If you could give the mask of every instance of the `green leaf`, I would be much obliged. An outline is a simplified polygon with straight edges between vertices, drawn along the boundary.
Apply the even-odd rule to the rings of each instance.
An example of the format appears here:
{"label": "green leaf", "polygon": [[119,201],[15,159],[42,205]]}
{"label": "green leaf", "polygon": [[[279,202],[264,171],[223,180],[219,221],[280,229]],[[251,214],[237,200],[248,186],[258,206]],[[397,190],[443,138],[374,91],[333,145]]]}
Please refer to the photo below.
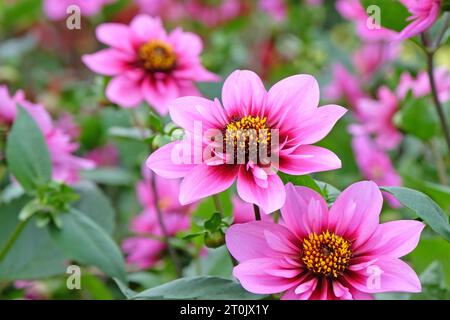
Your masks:
{"label": "green leaf", "polygon": [[439,131],[439,121],[435,112],[430,107],[430,103],[429,97],[416,98],[409,95],[400,112],[394,118],[397,125],[404,131],[423,140],[428,140],[435,136]]}
{"label": "green leaf", "polygon": [[133,299],[143,300],[160,299],[190,299],[195,300],[199,299],[204,300],[253,300],[265,298],[263,296],[250,293],[244,290],[240,284],[232,280],[213,276],[201,276],[199,277],[187,277],[178,279],[167,283],[144,291],[134,296]]}
{"label": "green leaf", "polygon": [[417,272],[424,272],[428,266],[432,263],[436,261],[440,262],[443,266],[445,274],[445,278],[447,287],[450,287],[450,243],[442,238],[422,238],[417,247],[407,256],[408,260],[412,263],[412,265]]}
{"label": "green leaf", "polygon": [[204,223],[204,226],[206,230],[213,232],[217,231],[220,227],[222,223],[222,219],[220,213],[217,213],[217,212],[213,214],[211,218]]}
{"label": "green leaf", "polygon": [[445,209],[450,209],[450,187],[448,186],[442,185],[424,180],[419,177],[414,177],[408,174],[402,173],[402,176],[404,185],[425,193],[431,197],[438,205]]}
{"label": "green leaf", "polygon": [[[27,224],[8,253],[5,258],[0,264],[0,279],[3,280],[40,279],[64,273],[65,268],[63,256],[59,249],[55,246],[46,229],[40,229],[36,226],[35,219],[33,218]],[[0,248],[2,248],[19,222],[18,217],[19,213],[23,207],[30,199],[27,197],[22,197],[11,201],[7,204],[0,204]]]}
{"label": "green leaf", "polygon": [[104,272],[112,277],[116,277],[119,279],[125,279],[124,260],[120,250],[104,229],[99,226],[86,215],[74,209],[72,209],[69,213],[61,215],[63,226],[60,230],[54,227],[50,228],[50,233],[54,241],[61,249],[65,253],[68,258],[84,264],[97,266]]}
{"label": "green leaf", "polygon": [[121,292],[127,299],[130,299],[136,295],[137,293],[131,289],[122,281],[116,278],[113,278]]}
{"label": "green leaf", "polygon": [[80,200],[73,206],[79,210],[79,211],[85,214],[90,218],[98,225],[104,229],[108,234],[112,234],[115,227],[115,211],[110,201],[96,185],[88,181],[84,181],[77,184],[74,188],[80,196]]}
{"label": "green leaf", "polygon": [[99,168],[82,172],[82,177],[88,180],[91,180],[97,183],[106,185],[117,186],[125,186],[132,185],[136,180],[134,176],[128,171],[124,169],[120,168],[113,167],[109,168],[105,167],[106,168]]}
{"label": "green leaf", "polygon": [[321,192],[328,204],[330,204],[334,203],[334,202],[341,192],[341,191],[332,185],[318,180],[315,180],[315,181],[322,191],[323,192]]}
{"label": "green leaf", "polygon": [[46,183],[51,180],[51,162],[49,152],[45,141],[41,131],[37,125],[31,117],[22,107],[18,107],[18,115],[14,123],[11,131],[8,137],[6,151],[6,157],[9,170],[22,186],[25,190],[33,190],[38,186]]}
{"label": "green leaf", "polygon": [[194,261],[183,271],[186,276],[206,275],[213,276],[218,276],[228,278],[232,278],[232,272],[233,266],[231,258],[229,253],[226,247],[222,245],[222,247],[214,249],[208,249],[207,255],[199,257],[199,261]]}
{"label": "green leaf", "polygon": [[391,194],[404,206],[416,212],[416,214],[434,230],[448,241],[450,241],[450,228],[448,216],[443,211],[430,197],[421,192],[412,189],[401,187],[381,187],[382,190]]}
{"label": "green leaf", "polygon": [[322,190],[321,189],[314,180],[309,176],[308,175],[296,176],[289,175],[282,172],[279,172],[278,174],[282,180],[284,184],[291,183],[297,186],[304,186],[316,191],[321,194],[322,194]]}
{"label": "green leaf", "polygon": [[145,129],[134,128],[124,127],[112,127],[108,129],[108,133],[111,137],[121,139],[138,141],[142,142],[144,140],[142,139],[147,139],[151,137],[153,133],[149,130]]}
{"label": "green leaf", "polygon": [[405,6],[401,4],[399,0],[362,0],[361,2],[369,15],[375,14],[372,12],[367,10],[367,8],[373,5],[377,6],[379,9],[380,23],[383,27],[397,31],[400,31],[410,23],[406,20],[411,15]]}

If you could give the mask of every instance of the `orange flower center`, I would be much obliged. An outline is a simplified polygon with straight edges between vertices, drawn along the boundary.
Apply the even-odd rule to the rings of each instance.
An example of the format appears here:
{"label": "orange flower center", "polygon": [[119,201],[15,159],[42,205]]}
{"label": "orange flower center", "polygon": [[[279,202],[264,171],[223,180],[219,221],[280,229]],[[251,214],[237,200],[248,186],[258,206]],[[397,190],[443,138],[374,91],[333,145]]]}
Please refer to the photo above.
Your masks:
{"label": "orange flower center", "polygon": [[268,156],[270,156],[271,134],[270,128],[267,124],[267,117],[260,118],[259,116],[246,116],[240,119],[237,119],[227,124],[226,128],[224,130],[224,148],[226,148],[227,152],[233,150],[235,158],[238,162],[236,163],[246,163],[250,160],[256,163],[260,163],[261,149]]}
{"label": "orange flower center", "polygon": [[302,260],[308,270],[309,270],[315,274],[327,277],[337,278],[344,273],[348,266],[352,256],[351,243],[343,238],[327,230],[318,235],[313,232],[308,237],[303,240],[303,247]]}
{"label": "orange flower center", "polygon": [[171,46],[165,42],[157,40],[152,40],[142,45],[139,49],[138,54],[144,66],[144,68],[151,72],[168,72],[174,69],[176,64],[176,56]]}

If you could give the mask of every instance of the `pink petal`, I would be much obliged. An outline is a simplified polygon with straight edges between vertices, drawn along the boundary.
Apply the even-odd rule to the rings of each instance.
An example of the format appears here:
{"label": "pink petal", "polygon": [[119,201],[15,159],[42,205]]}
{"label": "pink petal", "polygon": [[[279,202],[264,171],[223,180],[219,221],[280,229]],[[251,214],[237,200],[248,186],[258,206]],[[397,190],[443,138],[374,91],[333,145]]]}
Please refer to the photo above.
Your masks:
{"label": "pink petal", "polygon": [[333,127],[336,123],[348,110],[338,105],[328,105],[318,108],[308,116],[300,121],[296,130],[296,136],[294,140],[298,143],[305,145],[315,143],[321,140],[331,131]]}
{"label": "pink petal", "polygon": [[341,168],[341,161],[335,154],[327,149],[321,147],[309,145],[301,145],[288,155],[281,154],[280,157],[279,170],[285,173],[295,175],[304,175],[316,172],[326,171]]}
{"label": "pink petal", "polygon": [[342,192],[338,197],[330,210],[329,219],[329,229],[350,241],[354,241],[353,246],[356,248],[367,240],[375,231],[379,222],[379,215],[381,211],[383,200],[382,195],[377,185],[371,181],[364,181],[353,184]]}
{"label": "pink petal", "polygon": [[252,71],[244,70],[236,70],[225,80],[222,91],[222,101],[225,109],[229,116],[261,115],[260,110],[266,98],[266,91],[262,82],[258,75]]}
{"label": "pink petal", "polygon": [[184,32],[181,28],[177,28],[169,34],[169,40],[173,45],[175,51],[179,54],[182,59],[184,55],[197,58],[201,53],[203,49],[203,44],[201,38],[197,34],[189,32]]}
{"label": "pink petal", "polygon": [[[234,258],[240,262],[252,259],[273,257],[279,259],[282,255],[274,249],[268,246],[267,240],[265,232],[270,232],[274,234],[291,248],[294,246],[294,237],[290,231],[281,225],[272,222],[260,221],[254,221],[246,223],[232,225],[226,232],[226,246]],[[290,250],[290,254],[295,255],[299,253],[297,250]],[[243,245],[244,242],[247,245]]]}
{"label": "pink petal", "polygon": [[150,155],[146,162],[146,166],[162,177],[171,179],[184,177],[189,172],[196,166],[191,162],[191,158],[187,159],[183,159],[182,153],[183,149],[183,144],[177,141],[168,144],[158,149]]}
{"label": "pink petal", "polygon": [[[372,269],[368,269],[357,273],[353,272],[345,276],[345,280],[358,290],[363,292],[370,293],[395,292],[421,292],[421,284],[417,275],[411,267],[400,259],[388,257],[379,258],[373,266],[372,264]],[[373,272],[374,268],[378,268],[379,271]]]}
{"label": "pink petal", "polygon": [[270,112],[271,114],[271,123],[281,122],[286,116],[286,114],[290,114],[288,110],[294,110],[303,113],[308,113],[313,111],[318,106],[320,95],[319,87],[315,78],[309,75],[296,75],[283,79],[270,88],[268,95],[268,105],[271,106]]}
{"label": "pink petal", "polygon": [[198,165],[186,175],[181,183],[179,199],[182,205],[188,204],[201,199],[221,192],[229,188],[233,184],[238,172],[238,167],[230,165],[226,165],[210,166],[205,164]]}
{"label": "pink petal", "polygon": [[193,132],[195,131],[195,123],[202,126],[203,130],[214,128],[222,129],[227,123],[226,117],[222,108],[219,103],[200,97],[181,97],[171,102],[169,106],[171,119],[181,127],[188,131]]}
{"label": "pink petal", "polygon": [[380,224],[378,227],[373,238],[375,240],[370,239],[366,245],[364,245],[365,254],[370,254],[365,250],[369,250],[374,255],[385,255],[397,258],[401,257],[411,252],[417,245],[420,239],[421,233],[425,226],[422,222],[411,220],[399,220]]}
{"label": "pink petal", "polygon": [[127,65],[129,58],[126,54],[116,49],[103,49],[93,54],[89,54],[83,55],[82,60],[87,67],[93,71],[100,74],[109,76],[113,76],[125,71],[128,67]]}
{"label": "pink petal", "polygon": [[166,32],[162,25],[161,18],[154,18],[144,14],[140,14],[133,18],[130,24],[130,28],[135,36],[141,43],[146,42],[153,39],[166,40],[167,36]]}
{"label": "pink petal", "polygon": [[270,213],[279,209],[283,206],[286,198],[285,188],[280,178],[276,174],[268,175],[267,179],[268,183],[267,188],[262,188],[256,183],[251,170],[247,170],[244,165],[240,167],[237,185],[237,190],[239,195],[244,201],[258,205],[263,210],[268,213]]}
{"label": "pink petal", "polygon": [[130,54],[135,54],[131,37],[131,34],[128,26],[118,23],[103,23],[96,28],[96,35],[98,40],[103,43],[117,49],[122,50]]}
{"label": "pink petal", "polygon": [[338,281],[337,282],[336,280],[332,282],[333,291],[336,297],[337,297],[343,300],[351,300],[353,299],[352,294],[351,294],[349,289],[343,285]]}
{"label": "pink petal", "polygon": [[111,101],[117,104],[122,107],[127,108],[131,108],[136,107],[142,102],[143,98],[142,90],[137,82],[123,75],[120,75],[113,78],[109,83],[106,89],[106,97]]}
{"label": "pink petal", "polygon": [[294,185],[290,183],[286,185],[286,193],[287,195],[285,205],[281,208],[281,212],[285,226],[291,230],[299,239],[303,239],[313,232],[320,233],[327,224],[328,208],[326,203],[322,196],[316,192],[308,188]]}
{"label": "pink petal", "polygon": [[179,97],[179,90],[178,85],[174,79],[170,78],[162,80],[154,80],[147,77],[142,83],[142,91],[146,101],[151,106],[161,115],[166,115],[169,110],[168,106],[170,102]]}
{"label": "pink petal", "polygon": [[243,287],[248,291],[259,294],[267,294],[278,293],[288,289],[296,285],[297,281],[287,278],[274,276],[266,272],[266,269],[276,269],[278,266],[275,260],[266,258],[256,259],[248,260],[240,264],[233,269],[233,274],[240,282]]}

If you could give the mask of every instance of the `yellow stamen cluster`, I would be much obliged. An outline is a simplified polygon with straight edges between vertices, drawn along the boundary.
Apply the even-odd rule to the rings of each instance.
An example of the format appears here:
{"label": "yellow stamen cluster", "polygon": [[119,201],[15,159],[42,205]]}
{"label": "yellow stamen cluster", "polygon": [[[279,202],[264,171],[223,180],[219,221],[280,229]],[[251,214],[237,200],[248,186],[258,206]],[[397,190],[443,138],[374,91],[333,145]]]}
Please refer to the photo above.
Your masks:
{"label": "yellow stamen cluster", "polygon": [[175,66],[176,62],[176,56],[174,52],[172,47],[167,43],[162,41],[157,40],[153,40],[144,44],[139,48],[138,55],[142,62],[145,69],[152,72],[167,72],[173,70]]}
{"label": "yellow stamen cluster", "polygon": [[256,146],[259,144],[270,145],[271,137],[270,128],[266,125],[267,119],[266,117],[261,118],[258,116],[255,117],[251,116],[246,116],[238,120],[230,123],[226,126],[225,133],[225,140],[228,144],[232,144],[238,149],[248,151],[249,146]]}
{"label": "yellow stamen cluster", "polygon": [[303,247],[302,260],[306,267],[312,272],[317,275],[335,278],[340,277],[347,268],[352,255],[351,247],[351,243],[339,236],[327,230],[318,235],[313,232],[308,237],[303,240]]}

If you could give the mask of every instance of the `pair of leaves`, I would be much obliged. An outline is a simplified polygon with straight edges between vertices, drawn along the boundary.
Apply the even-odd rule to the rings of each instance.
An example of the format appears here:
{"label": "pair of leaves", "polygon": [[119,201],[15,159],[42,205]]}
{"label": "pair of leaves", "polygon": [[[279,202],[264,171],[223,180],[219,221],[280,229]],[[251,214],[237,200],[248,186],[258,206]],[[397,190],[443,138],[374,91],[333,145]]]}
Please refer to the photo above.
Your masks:
{"label": "pair of leaves", "polygon": [[207,300],[253,300],[265,298],[263,296],[250,293],[243,289],[241,285],[232,280],[214,276],[202,276],[198,277],[187,277],[178,279],[143,291],[137,294],[128,288],[121,281],[115,280],[124,295],[129,299],[138,300],[171,299]]}
{"label": "pair of leaves", "polygon": [[[101,192],[92,185],[78,186],[84,196],[77,205],[87,213],[82,213],[72,207],[67,213],[62,212],[58,214],[61,219],[61,229],[53,226],[48,229],[37,229],[34,223],[29,223],[9,251],[5,260],[0,263],[0,278],[15,279],[20,278],[24,279],[36,278],[40,275],[51,275],[56,272],[60,272],[62,256],[87,264],[97,266],[110,276],[125,279],[124,260],[120,250],[109,235],[114,227],[113,219],[114,213],[106,198],[101,196]],[[36,195],[38,191],[51,183],[51,164],[50,155],[45,140],[41,131],[30,115],[22,108],[18,106],[18,114],[7,140],[6,153],[8,168],[24,189],[31,194]],[[18,221],[18,211],[26,205],[22,200],[6,206],[5,213],[0,216],[0,226],[7,226],[2,232],[1,244],[6,242]],[[41,261],[43,270],[36,269],[39,265],[35,260]],[[21,204],[20,208],[14,207],[16,203]],[[22,265],[25,271],[19,272]],[[36,219],[28,215],[27,219]],[[51,259],[47,254],[53,254]]]}

